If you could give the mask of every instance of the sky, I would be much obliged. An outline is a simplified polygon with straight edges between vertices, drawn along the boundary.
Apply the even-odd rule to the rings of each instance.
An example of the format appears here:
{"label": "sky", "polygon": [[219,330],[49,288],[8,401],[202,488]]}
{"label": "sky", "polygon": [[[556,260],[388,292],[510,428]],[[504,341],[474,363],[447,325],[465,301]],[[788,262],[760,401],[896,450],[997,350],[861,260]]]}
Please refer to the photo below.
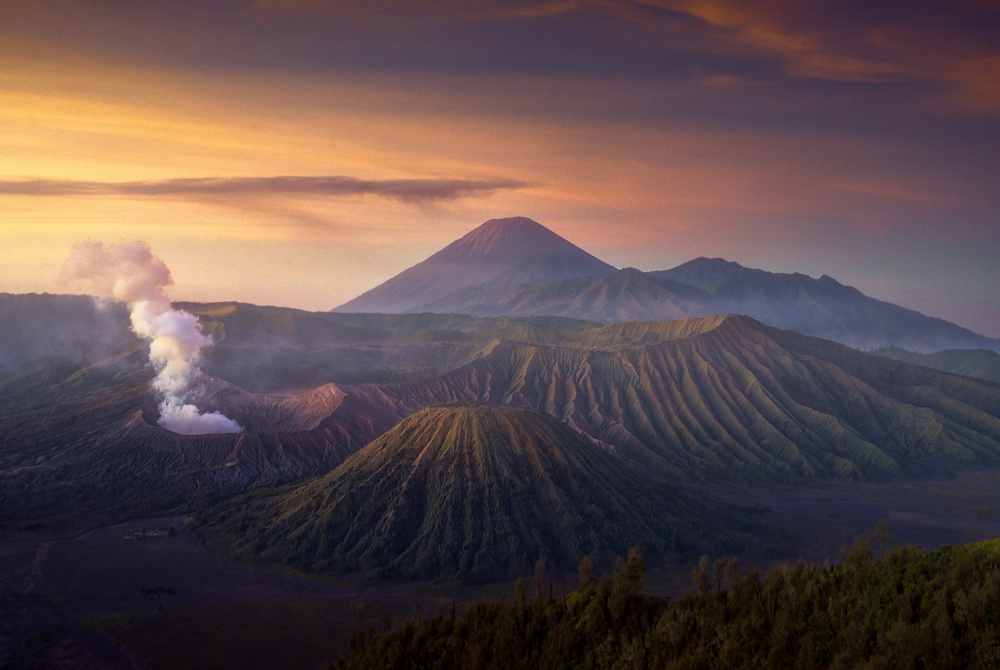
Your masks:
{"label": "sky", "polygon": [[527,215],[616,267],[663,270],[700,256],[719,257],[767,270],[831,276],[872,295],[1000,338],[1000,6],[994,0],[881,2],[773,0],[498,1],[344,0],[121,1],[1,0],[0,13],[0,292],[73,292],[57,283],[58,269],[76,242],[144,239],[172,270],[174,300],[234,300],[326,311],[421,260],[490,218]]}

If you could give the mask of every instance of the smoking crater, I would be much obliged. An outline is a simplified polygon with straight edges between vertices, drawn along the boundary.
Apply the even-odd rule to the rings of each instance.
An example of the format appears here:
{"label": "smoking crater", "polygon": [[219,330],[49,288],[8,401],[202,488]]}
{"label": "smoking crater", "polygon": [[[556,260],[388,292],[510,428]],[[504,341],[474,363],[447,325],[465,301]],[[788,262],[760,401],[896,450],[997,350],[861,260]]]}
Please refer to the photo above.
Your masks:
{"label": "smoking crater", "polygon": [[241,426],[220,412],[202,413],[196,405],[192,386],[201,374],[199,364],[202,351],[213,343],[210,335],[205,334],[196,315],[171,307],[166,289],[174,283],[168,268],[143,241],[135,240],[107,246],[101,241],[83,241],[76,244],[64,264],[58,280],[63,284],[83,283],[96,295],[114,298],[128,303],[131,308],[131,328],[136,335],[149,342],[149,360],[157,373],[151,384],[161,398],[158,425],[175,433],[189,435],[242,432]]}

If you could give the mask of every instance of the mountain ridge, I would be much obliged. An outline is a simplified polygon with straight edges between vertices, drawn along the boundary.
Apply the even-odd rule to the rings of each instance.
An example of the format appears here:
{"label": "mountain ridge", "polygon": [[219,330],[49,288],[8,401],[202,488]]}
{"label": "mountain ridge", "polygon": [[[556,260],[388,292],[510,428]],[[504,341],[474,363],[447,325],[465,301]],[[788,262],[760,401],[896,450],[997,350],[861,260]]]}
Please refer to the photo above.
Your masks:
{"label": "mountain ridge", "polygon": [[[89,339],[66,343],[56,338],[48,355],[0,374],[0,486],[12,515],[28,507],[59,513],[100,501],[113,507],[224,494],[326,472],[424,406],[449,402],[485,402],[526,406],[568,424],[635,468],[680,482],[790,484],[822,480],[891,480],[1000,463],[1000,386],[866,354],[835,343],[768,326],[737,314],[669,322],[630,322],[605,325],[547,317],[476,317],[449,315],[331,314],[219,304],[187,305],[218,340],[203,360],[203,370],[223,380],[203,379],[202,407],[233,414],[248,430],[240,435],[184,437],[159,429],[144,348],[127,335],[127,314],[121,313],[120,334],[104,333],[104,342],[120,342],[121,349],[102,360],[78,360],[64,354],[91,351]],[[15,319],[3,325],[31,330],[54,321],[44,314],[35,319]],[[240,379],[262,384],[244,391]],[[76,297],[82,313],[92,300]],[[72,320],[60,324],[69,333]]]}
{"label": "mountain ridge", "polygon": [[[871,297],[824,274],[817,279],[800,273],[778,273],[746,267],[726,259],[699,257],[671,269],[643,273],[632,268],[616,270],[528,218],[517,218],[489,221],[425,260],[333,311],[450,312],[485,316],[544,315],[612,322],[655,319],[665,320],[733,313],[748,315],[768,325],[829,339],[861,350],[895,346],[922,353],[958,348],[985,348],[1000,352],[1000,339],[989,338],[952,323]],[[490,257],[504,258],[503,264],[482,261]],[[508,234],[515,229],[531,232],[523,235]]]}

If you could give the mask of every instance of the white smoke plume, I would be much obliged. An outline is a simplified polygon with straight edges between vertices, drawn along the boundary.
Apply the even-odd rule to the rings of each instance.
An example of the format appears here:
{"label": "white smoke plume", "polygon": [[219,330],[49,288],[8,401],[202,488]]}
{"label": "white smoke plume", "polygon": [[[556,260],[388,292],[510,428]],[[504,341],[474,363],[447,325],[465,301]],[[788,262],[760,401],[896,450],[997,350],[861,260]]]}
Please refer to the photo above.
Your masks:
{"label": "white smoke plume", "polygon": [[149,359],[157,373],[152,383],[154,388],[161,396],[159,425],[173,432],[186,435],[242,432],[242,427],[219,412],[203,413],[191,402],[192,384],[201,374],[199,364],[202,350],[213,342],[203,331],[197,317],[187,312],[171,308],[166,289],[174,284],[169,270],[144,241],[135,240],[107,246],[98,241],[82,241],[75,245],[59,276],[59,283],[83,282],[97,294],[130,303],[132,330],[140,337],[150,342]]}

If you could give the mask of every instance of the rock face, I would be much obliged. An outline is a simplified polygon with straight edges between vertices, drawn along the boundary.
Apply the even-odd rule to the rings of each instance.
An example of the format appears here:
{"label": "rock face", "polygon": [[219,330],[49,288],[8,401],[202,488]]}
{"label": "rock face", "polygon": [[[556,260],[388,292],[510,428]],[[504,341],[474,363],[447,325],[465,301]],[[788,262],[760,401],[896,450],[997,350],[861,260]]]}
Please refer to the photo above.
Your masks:
{"label": "rock face", "polygon": [[373,312],[394,313],[428,311],[442,312],[455,311],[449,308],[449,296],[463,290],[478,289],[489,295],[522,282],[543,279],[600,274],[613,271],[613,267],[603,262],[534,221],[523,217],[492,219],[430,257],[362,295],[336,308],[340,312]]}
{"label": "rock face", "polygon": [[321,478],[296,485],[255,491],[220,504],[202,516],[208,530],[222,531],[232,551],[244,555],[258,555],[310,571],[365,571],[370,578],[386,576],[421,577],[454,576],[463,581],[489,581],[527,573],[539,557],[571,570],[585,554],[624,553],[637,544],[656,554],[694,547],[689,529],[706,518],[703,507],[667,487],[654,485],[566,425],[546,415],[513,405],[435,405],[419,411],[361,450],[333,472]]}

